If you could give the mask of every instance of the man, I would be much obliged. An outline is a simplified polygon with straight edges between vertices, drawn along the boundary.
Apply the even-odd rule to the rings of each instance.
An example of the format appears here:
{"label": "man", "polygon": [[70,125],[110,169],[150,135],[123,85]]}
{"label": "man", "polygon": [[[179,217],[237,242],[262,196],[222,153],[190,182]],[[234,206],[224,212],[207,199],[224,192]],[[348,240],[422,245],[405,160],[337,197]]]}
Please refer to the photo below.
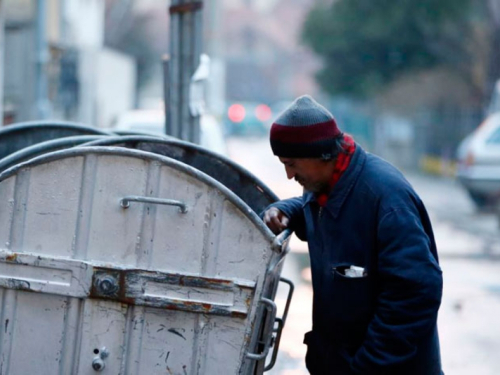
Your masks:
{"label": "man", "polygon": [[331,113],[308,96],[302,96],[294,101],[271,126],[270,139],[273,152],[284,165],[287,177],[295,180],[304,187],[303,197],[284,200],[270,206],[264,213],[264,221],[276,234],[288,227],[294,230],[299,238],[308,242],[312,274],[313,296],[313,328],[305,336],[304,342],[308,347],[305,364],[312,375],[335,374],[442,375],[436,322],[442,294],[442,277],[431,225],[423,203],[400,172],[384,160],[366,152],[348,136],[341,133]]}

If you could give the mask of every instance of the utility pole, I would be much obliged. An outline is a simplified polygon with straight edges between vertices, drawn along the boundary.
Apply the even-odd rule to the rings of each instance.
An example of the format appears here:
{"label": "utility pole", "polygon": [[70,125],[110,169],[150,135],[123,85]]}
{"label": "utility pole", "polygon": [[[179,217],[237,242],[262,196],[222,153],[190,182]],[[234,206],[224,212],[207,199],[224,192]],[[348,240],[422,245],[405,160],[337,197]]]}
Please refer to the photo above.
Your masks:
{"label": "utility pole", "polygon": [[46,0],[36,0],[37,7],[36,22],[36,118],[39,120],[47,119],[50,115],[50,104],[48,98],[48,90],[46,66],[49,58],[47,44],[46,25],[47,11]]}
{"label": "utility pole", "polygon": [[170,61],[167,69],[169,76],[168,83],[169,95],[165,95],[170,98],[169,103],[165,103],[167,114],[167,130],[171,131],[170,135],[195,143],[200,143],[200,119],[199,115],[190,111],[190,93],[191,79],[199,64],[202,50],[202,36],[203,32],[202,23],[202,15],[203,2],[191,0],[172,0],[169,10],[170,16]]}
{"label": "utility pole", "polygon": [[0,0],[0,127],[4,126],[3,125],[3,121],[4,113],[3,108],[4,94],[4,69],[5,61],[4,57],[5,41],[5,19],[4,15],[5,9],[4,0]]}

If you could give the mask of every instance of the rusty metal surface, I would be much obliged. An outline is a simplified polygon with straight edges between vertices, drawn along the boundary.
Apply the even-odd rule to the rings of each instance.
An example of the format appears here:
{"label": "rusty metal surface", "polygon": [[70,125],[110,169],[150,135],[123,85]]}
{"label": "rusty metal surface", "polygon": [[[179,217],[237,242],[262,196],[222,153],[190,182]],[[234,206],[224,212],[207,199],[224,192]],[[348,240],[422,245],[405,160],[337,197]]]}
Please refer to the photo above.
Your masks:
{"label": "rusty metal surface", "polygon": [[84,144],[84,146],[111,146],[122,147],[150,152],[175,159],[191,166],[205,173],[220,182],[241,198],[253,211],[259,214],[270,204],[276,202],[278,198],[265,184],[252,174],[242,167],[225,157],[197,145],[190,143],[174,139],[159,139],[158,137],[140,136],[125,136],[121,137],[109,137]]}
{"label": "rusty metal surface", "polygon": [[[102,360],[107,372],[129,374],[252,374],[257,362],[246,357],[249,352],[259,355],[259,331],[269,340],[266,330],[271,325],[258,301],[274,294],[285,251],[275,252],[275,238],[251,208],[225,186],[196,169],[172,159],[146,152],[114,147],[79,147],[43,155],[11,168],[0,175],[0,261],[0,317],[5,325],[0,332],[0,364],[9,374],[47,373],[88,374],[94,364]],[[171,207],[145,203],[122,208],[119,201],[128,195],[173,199],[187,203],[188,211],[184,214]],[[104,347],[109,354],[105,359],[98,354]]]}
{"label": "rusty metal surface", "polygon": [[176,274],[154,271],[93,266],[91,262],[87,262],[20,253],[7,252],[0,250],[0,287],[17,290],[53,294],[78,298],[96,298],[133,305],[242,318],[246,318],[252,303],[255,291],[255,282],[243,280],[232,280],[202,277],[195,275]]}
{"label": "rusty metal surface", "polygon": [[112,268],[94,267],[92,286],[89,297],[117,301],[131,305],[145,306],[165,309],[242,318],[246,318],[252,303],[255,290],[255,282],[242,280],[238,281],[180,274],[174,274],[151,271],[128,269],[121,270]]}

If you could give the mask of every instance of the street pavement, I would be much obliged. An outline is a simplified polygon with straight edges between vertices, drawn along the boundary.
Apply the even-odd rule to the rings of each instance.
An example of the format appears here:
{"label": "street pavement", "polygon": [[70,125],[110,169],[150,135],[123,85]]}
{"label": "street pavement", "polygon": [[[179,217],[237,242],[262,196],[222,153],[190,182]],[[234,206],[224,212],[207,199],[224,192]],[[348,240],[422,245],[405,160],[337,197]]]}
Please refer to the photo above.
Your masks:
{"label": "street pavement", "polygon": [[[433,225],[444,278],[444,289],[438,324],[440,333],[443,368],[446,375],[496,375],[500,374],[500,264],[500,231],[497,219],[493,214],[478,212],[459,185],[452,178],[434,177],[413,173],[405,173],[428,209]],[[307,245],[293,237],[290,251],[282,275],[292,280],[296,287],[280,346],[277,364],[268,373],[272,375],[307,375],[303,359],[307,348],[302,343],[304,333],[310,330],[312,295]],[[296,182],[287,180],[283,167],[271,152],[266,138],[228,138],[228,152],[230,157],[256,175],[282,199],[301,194],[301,188]],[[286,291],[284,287],[279,289],[276,301],[281,310],[284,306]]]}

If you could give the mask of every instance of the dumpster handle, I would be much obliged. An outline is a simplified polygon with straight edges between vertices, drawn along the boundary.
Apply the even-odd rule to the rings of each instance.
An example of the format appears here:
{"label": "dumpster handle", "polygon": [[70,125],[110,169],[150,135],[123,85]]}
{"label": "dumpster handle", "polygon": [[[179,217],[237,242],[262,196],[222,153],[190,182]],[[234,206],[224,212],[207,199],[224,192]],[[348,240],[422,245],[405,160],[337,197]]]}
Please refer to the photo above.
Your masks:
{"label": "dumpster handle", "polygon": [[287,244],[293,232],[291,229],[286,229],[277,235],[273,241],[272,246],[273,251],[279,254],[277,259],[273,259],[269,267],[268,272],[274,272],[275,268],[283,261],[290,250],[289,246]]}
{"label": "dumpster handle", "polygon": [[291,236],[293,231],[291,229],[287,228],[280,233],[276,236],[273,242],[273,248],[276,252],[281,253],[283,250],[283,246],[286,240]]}
{"label": "dumpster handle", "polygon": [[276,318],[275,320],[278,324],[277,328],[272,331],[276,333],[276,337],[274,341],[274,346],[270,363],[264,368],[264,372],[268,371],[274,367],[277,358],[279,346],[283,329],[285,325],[290,305],[293,293],[294,293],[294,285],[292,281],[286,278],[280,277],[280,282],[286,283],[289,287],[289,291],[287,297],[287,299],[282,318]]}
{"label": "dumpster handle", "polygon": [[266,358],[272,343],[272,333],[276,316],[277,309],[276,304],[272,300],[265,298],[260,298],[260,302],[266,305],[266,307],[271,314],[271,316],[269,317],[267,326],[264,328],[263,335],[264,339],[270,332],[269,338],[265,342],[264,348],[261,354],[247,353],[246,357],[253,360],[261,360]]}
{"label": "dumpster handle", "polygon": [[120,205],[125,209],[129,207],[131,202],[147,203],[156,204],[178,206],[181,213],[187,213],[187,205],[183,202],[170,199],[155,198],[151,197],[133,196],[126,196],[120,200]]}

